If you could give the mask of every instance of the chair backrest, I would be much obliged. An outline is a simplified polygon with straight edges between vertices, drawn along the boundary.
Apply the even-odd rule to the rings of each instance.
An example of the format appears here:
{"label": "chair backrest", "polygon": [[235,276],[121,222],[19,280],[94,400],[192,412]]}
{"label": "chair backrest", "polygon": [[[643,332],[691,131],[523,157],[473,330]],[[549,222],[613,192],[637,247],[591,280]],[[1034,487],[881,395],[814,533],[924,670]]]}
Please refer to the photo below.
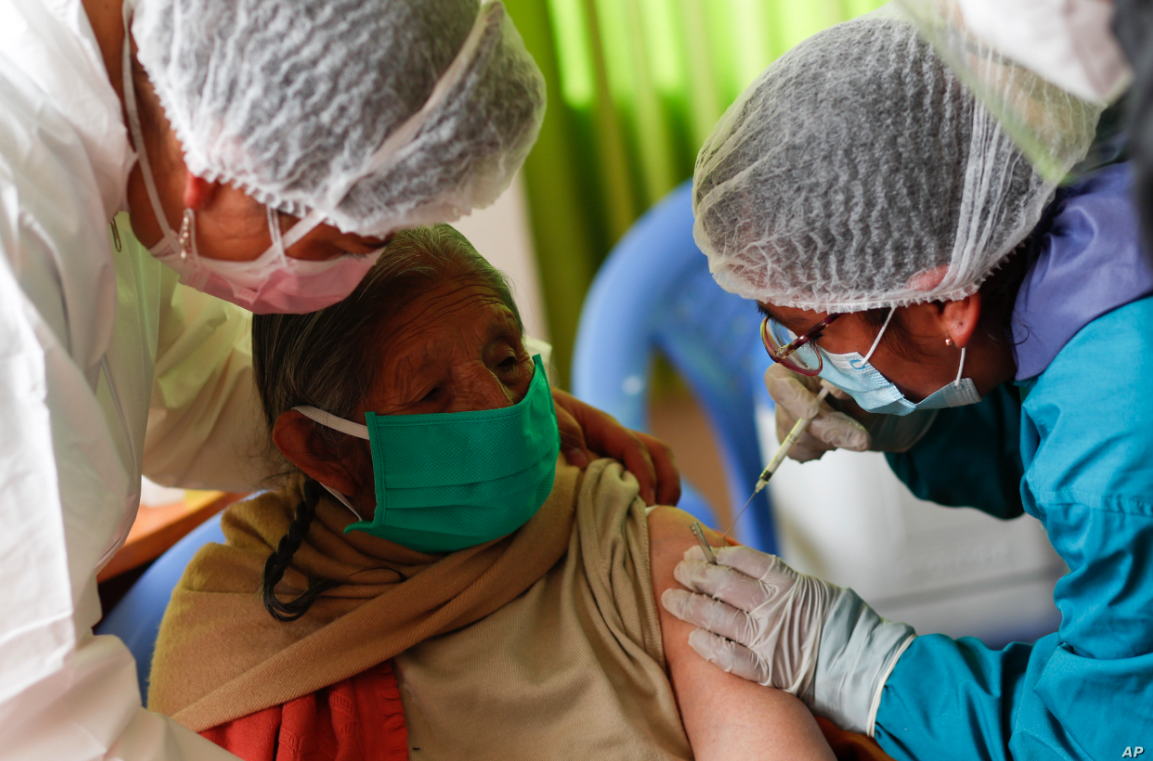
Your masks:
{"label": "chair backrest", "polygon": [[96,627],[95,633],[116,635],[124,641],[137,662],[137,673],[142,699],[146,705],[151,663],[160,624],[174,589],[191,559],[202,546],[211,543],[224,543],[224,537],[221,525],[221,514],[217,514],[188,534],[157,559]]}
{"label": "chair backrest", "polygon": [[[742,507],[761,470],[753,399],[769,360],[760,343],[757,305],[720,289],[710,275],[706,259],[692,238],[691,184],[686,182],[643,216],[618,243],[596,277],[583,308],[574,354],[573,387],[576,396],[612,414],[630,428],[648,429],[647,405],[653,352],[660,351],[686,381],[704,407],[720,449],[734,513]],[[736,529],[742,541],[767,551],[777,551],[767,489],[757,496]],[[715,526],[710,508],[689,488],[680,506]]]}

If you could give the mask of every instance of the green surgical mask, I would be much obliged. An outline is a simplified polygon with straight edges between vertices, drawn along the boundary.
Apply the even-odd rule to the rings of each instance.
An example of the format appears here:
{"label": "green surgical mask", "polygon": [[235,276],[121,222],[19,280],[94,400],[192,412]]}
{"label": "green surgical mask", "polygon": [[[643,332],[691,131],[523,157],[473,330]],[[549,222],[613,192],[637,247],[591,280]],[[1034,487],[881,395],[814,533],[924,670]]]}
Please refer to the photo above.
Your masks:
{"label": "green surgical mask", "polygon": [[446,553],[481,544],[508,535],[522,526],[537,512],[552,490],[559,447],[559,435],[550,387],[539,355],[534,357],[535,372],[526,396],[512,407],[451,413],[380,416],[368,411],[364,426],[304,405],[295,409],[321,425],[370,441],[377,506],[372,521],[363,520],[345,496],[328,489],[361,520],[346,527],[345,533],[356,529],[422,552]]}

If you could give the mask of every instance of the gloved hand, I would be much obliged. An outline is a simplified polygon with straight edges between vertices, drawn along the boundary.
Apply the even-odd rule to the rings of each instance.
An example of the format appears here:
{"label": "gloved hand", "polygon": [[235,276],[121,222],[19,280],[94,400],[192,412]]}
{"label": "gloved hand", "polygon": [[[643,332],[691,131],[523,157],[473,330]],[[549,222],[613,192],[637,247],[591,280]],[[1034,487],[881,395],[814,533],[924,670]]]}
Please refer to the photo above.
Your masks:
{"label": "gloved hand", "polygon": [[838,389],[831,392],[844,412],[835,411],[827,400],[817,404],[817,394],[820,389],[820,378],[798,375],[781,364],[773,363],[765,373],[766,388],[776,404],[775,410],[778,441],[783,441],[799,417],[816,416],[791,450],[789,456],[801,462],[818,459],[827,451],[840,448],[856,451],[906,452],[928,431],[936,417],[938,410],[921,410],[905,416],[885,415],[869,413],[861,409],[848,394]]}
{"label": "gloved hand", "polygon": [[743,546],[716,549],[717,564],[706,563],[700,547],[691,548],[674,570],[675,579],[691,591],[666,589],[661,602],[670,613],[698,627],[688,638],[696,653],[730,673],[796,694],[816,713],[849,730],[871,734],[883,684],[897,659],[915,636],[911,627],[882,619],[852,591],[794,571],[777,557]]}
{"label": "gloved hand", "polygon": [[837,590],[833,585],[792,570],[777,557],[742,546],[716,549],[717,564],[706,563],[699,547],[693,548],[673,570],[676,581],[701,595],[673,589],[666,590],[661,601],[671,613],[699,627],[690,635],[689,642],[699,654],[724,669],[741,677],[799,695],[809,690],[814,675],[821,627],[829,605]]}

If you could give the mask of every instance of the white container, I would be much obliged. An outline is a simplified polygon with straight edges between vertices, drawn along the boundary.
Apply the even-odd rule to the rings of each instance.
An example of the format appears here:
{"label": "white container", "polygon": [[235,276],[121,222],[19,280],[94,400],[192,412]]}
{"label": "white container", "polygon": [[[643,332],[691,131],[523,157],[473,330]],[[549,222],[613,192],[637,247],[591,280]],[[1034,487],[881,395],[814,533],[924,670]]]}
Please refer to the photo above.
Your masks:
{"label": "white container", "polygon": [[[796,569],[854,589],[884,617],[912,624],[919,634],[940,632],[955,637],[973,635],[995,647],[1014,640],[1029,641],[1056,630],[1061,619],[1051,597],[1056,582],[1067,568],[1052,548],[1042,524],[1028,514],[1006,522],[971,508],[949,508],[915,498],[892,472],[882,454],[835,451],[809,464],[785,460],[769,485],[783,559]],[[772,411],[766,406],[757,407],[757,422],[762,452],[770,456],[778,448]]]}

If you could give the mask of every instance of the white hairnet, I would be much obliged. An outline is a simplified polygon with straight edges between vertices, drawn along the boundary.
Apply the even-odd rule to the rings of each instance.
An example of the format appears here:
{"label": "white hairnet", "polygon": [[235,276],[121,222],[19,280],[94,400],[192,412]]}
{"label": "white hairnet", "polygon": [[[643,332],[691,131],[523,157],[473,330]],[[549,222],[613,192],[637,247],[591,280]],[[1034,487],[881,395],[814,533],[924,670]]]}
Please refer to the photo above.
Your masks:
{"label": "white hairnet", "polygon": [[709,257],[711,272],[722,287],[743,297],[780,305],[840,313],[960,297],[973,293],[1008,253],[1033,230],[1052,194],[1055,184],[1041,177],[989,114],[906,20],[882,12],[840,24],[804,41],[769,67],[724,115],[698,154],[694,180],[695,241]]}
{"label": "white hairnet", "polygon": [[347,232],[379,236],[397,228],[451,220],[490,203],[505,189],[537,137],[545,103],[544,80],[500,2],[480,6],[478,0],[137,0],[132,28],[140,60],[185,151],[187,168],[198,177],[233,184],[269,206],[300,216],[311,211]]}
{"label": "white hairnet", "polygon": [[[994,116],[1043,175],[1059,183],[1086,154],[1094,138],[1097,122],[1106,104],[1087,101],[1043,78],[1026,60],[1014,61],[997,47],[998,37],[1012,38],[1023,34],[1015,25],[1031,24],[1040,27],[1031,33],[1055,38],[1049,49],[1032,49],[1033,65],[1050,62],[1054,56],[1074,58],[1073,51],[1062,49],[1059,28],[1073,23],[1072,8],[1060,8],[1061,3],[1007,2],[998,11],[994,0],[896,0],[901,9]],[[1094,56],[1113,66],[1124,66],[1124,60],[1115,42],[1110,39],[1111,51],[1101,51]],[[1081,5],[1101,8],[1100,13],[1111,15],[1111,3],[1089,2]],[[1087,34],[1083,44],[1099,43]]]}

